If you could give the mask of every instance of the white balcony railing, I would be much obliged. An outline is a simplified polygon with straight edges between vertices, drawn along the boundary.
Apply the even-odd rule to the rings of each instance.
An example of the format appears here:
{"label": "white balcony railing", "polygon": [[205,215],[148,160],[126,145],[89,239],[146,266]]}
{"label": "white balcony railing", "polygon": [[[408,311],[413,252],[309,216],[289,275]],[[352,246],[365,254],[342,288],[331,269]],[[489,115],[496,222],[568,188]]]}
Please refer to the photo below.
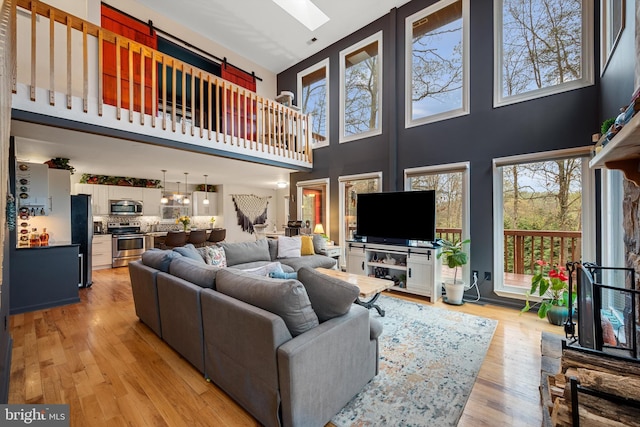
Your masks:
{"label": "white balcony railing", "polygon": [[[132,133],[176,141],[216,150],[221,155],[231,152],[259,162],[274,161],[297,168],[311,168],[312,156],[309,117],[193,66],[36,0],[12,0],[11,15],[12,22],[10,38],[12,69],[13,108]],[[109,68],[114,75],[108,85],[105,75],[105,53],[109,49],[115,56],[115,66]]]}

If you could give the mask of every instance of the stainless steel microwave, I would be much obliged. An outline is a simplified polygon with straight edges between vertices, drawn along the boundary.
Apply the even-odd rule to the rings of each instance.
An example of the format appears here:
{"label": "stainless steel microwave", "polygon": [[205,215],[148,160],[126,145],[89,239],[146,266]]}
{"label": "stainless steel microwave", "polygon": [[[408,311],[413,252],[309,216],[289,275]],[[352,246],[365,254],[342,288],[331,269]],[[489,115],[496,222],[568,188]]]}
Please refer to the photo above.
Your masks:
{"label": "stainless steel microwave", "polygon": [[128,216],[143,215],[143,204],[141,201],[127,200],[109,200],[110,210],[110,215],[115,216]]}

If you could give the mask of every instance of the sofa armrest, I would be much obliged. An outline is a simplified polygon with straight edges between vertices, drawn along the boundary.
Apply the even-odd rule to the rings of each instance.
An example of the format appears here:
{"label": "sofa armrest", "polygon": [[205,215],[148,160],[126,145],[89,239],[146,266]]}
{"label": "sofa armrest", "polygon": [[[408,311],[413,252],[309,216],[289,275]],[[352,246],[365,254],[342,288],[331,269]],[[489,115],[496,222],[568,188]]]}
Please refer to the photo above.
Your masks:
{"label": "sofa armrest", "polygon": [[160,337],[162,336],[158,298],[156,280],[159,270],[145,265],[140,261],[132,261],[128,266],[136,315],[144,323]]}
{"label": "sofa armrest", "polygon": [[283,344],[278,350],[279,377],[282,402],[282,420],[284,426],[307,425],[324,425],[362,389],[376,373],[377,359],[377,340],[370,340],[369,313],[364,307],[353,305],[347,314],[331,319]]}
{"label": "sofa armrest", "polygon": [[291,334],[281,317],[211,289],[203,289],[201,296],[205,349],[205,375],[221,388],[264,425],[270,427],[279,425],[280,394],[278,388],[278,373],[276,349],[291,338]]}

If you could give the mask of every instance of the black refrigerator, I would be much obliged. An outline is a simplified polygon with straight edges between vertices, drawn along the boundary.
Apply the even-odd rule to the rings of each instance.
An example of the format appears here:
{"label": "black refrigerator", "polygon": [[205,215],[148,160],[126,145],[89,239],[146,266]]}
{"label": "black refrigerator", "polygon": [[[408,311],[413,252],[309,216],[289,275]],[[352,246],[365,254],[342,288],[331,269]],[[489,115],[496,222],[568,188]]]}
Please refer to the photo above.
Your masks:
{"label": "black refrigerator", "polygon": [[79,245],[79,258],[80,280],[79,287],[90,287],[92,284],[92,250],[93,228],[93,223],[91,203],[91,195],[83,194],[71,195],[71,233],[72,243]]}

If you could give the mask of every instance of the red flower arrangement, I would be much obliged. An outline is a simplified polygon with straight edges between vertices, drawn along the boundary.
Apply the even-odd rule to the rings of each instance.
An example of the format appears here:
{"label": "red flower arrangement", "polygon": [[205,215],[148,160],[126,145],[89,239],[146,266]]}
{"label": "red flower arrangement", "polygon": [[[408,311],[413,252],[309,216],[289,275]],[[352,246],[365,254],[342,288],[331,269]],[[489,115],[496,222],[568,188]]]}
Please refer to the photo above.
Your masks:
{"label": "red flower arrangement", "polygon": [[[536,264],[539,268],[532,278],[532,285],[527,294],[526,306],[520,312],[526,312],[539,304],[538,315],[540,318],[544,318],[552,306],[557,306],[568,307],[569,297],[568,278],[565,268],[554,265],[545,276],[544,270],[550,264],[542,260],[537,260]],[[529,300],[532,295],[543,298],[531,306]]]}

